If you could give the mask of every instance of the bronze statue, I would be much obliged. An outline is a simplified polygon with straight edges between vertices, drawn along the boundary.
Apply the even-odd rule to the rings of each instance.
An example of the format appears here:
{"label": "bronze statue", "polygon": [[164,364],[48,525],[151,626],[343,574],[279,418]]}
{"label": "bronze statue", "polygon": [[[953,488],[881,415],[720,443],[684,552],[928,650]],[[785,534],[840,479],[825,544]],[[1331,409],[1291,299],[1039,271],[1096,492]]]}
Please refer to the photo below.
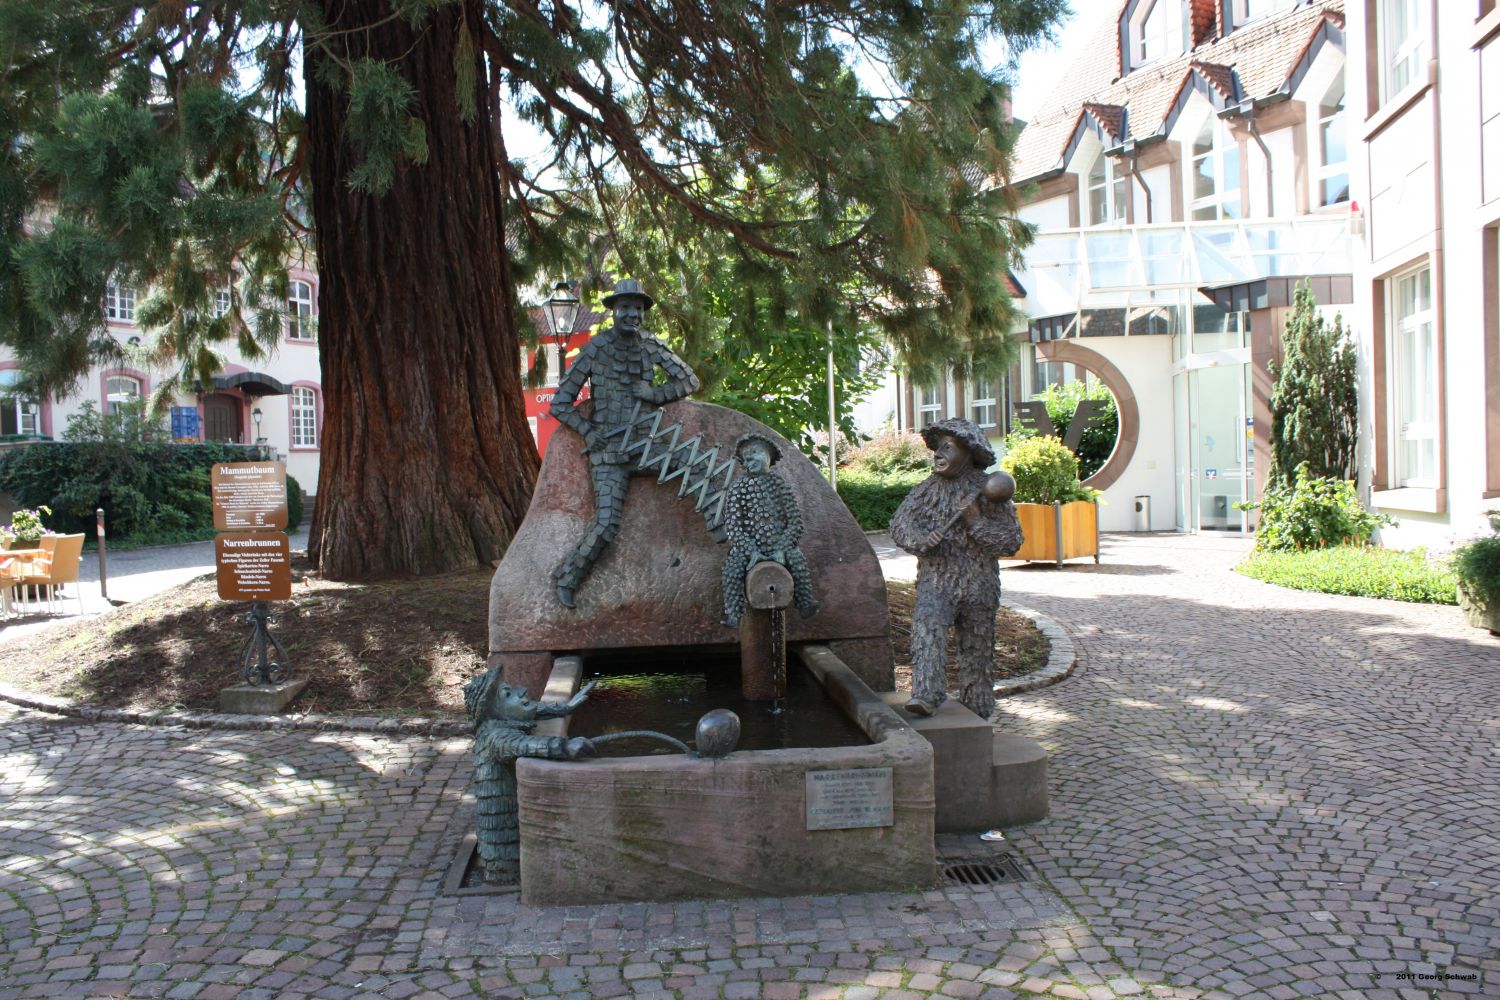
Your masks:
{"label": "bronze statue", "polygon": [[946,699],[946,639],[949,626],[956,628],[960,679],[959,701],[983,719],[993,713],[995,618],[1001,594],[997,558],[1017,552],[1024,539],[1011,497],[1015,484],[1005,472],[988,478],[982,470],[995,462],[995,455],[979,428],[969,420],[953,418],[928,426],[920,432],[933,453],[933,475],[913,489],[890,520],[890,535],[898,546],[918,556],[916,600],[912,623],[912,697],[905,707],[916,715],[931,716]]}
{"label": "bronze statue", "polygon": [[803,524],[791,486],[770,469],[781,458],[779,447],[765,435],[753,432],[739,436],[734,450],[745,472],[729,486],[725,524],[731,546],[721,570],[724,605],[723,626],[737,628],[745,609],[745,574],[757,562],[770,561],[785,565],[793,580],[793,599],[804,619],[816,613],[818,606],[812,594],[810,570],[798,544]]}
{"label": "bronze statue", "polygon": [[[655,471],[641,467],[621,445],[628,430],[646,413],[697,391],[701,383],[688,366],[662,342],[640,329],[645,312],[655,303],[636,280],[625,278],[603,302],[613,310],[613,326],[600,331],[581,348],[577,360],[562,379],[549,409],[552,416],[582,436],[588,453],[596,508],[595,521],[553,574],[558,599],[565,607],[575,607],[575,592],[605,548],[612,542],[619,530],[629,477]],[[573,405],[585,382],[591,383],[591,410],[586,414]],[[668,375],[664,384],[653,383],[657,366]]]}
{"label": "bronze statue", "polygon": [[593,681],[583,687],[565,704],[548,704],[527,699],[525,687],[514,687],[501,681],[501,668],[496,667],[472,679],[464,688],[465,709],[476,726],[474,743],[477,845],[487,880],[515,882],[519,875],[519,840],[515,762],[520,756],[560,760],[590,756],[595,750],[589,738],[542,737],[531,734],[538,720],[566,717],[585,701]]}

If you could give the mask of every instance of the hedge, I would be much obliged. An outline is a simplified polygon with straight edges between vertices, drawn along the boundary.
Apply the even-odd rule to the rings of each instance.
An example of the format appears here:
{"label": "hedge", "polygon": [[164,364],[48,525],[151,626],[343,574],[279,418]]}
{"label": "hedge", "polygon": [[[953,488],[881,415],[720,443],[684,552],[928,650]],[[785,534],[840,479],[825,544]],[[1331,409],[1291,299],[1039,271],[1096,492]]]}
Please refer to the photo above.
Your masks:
{"label": "hedge", "polygon": [[54,512],[46,525],[56,532],[94,534],[95,508],[104,508],[110,537],[137,542],[171,542],[212,536],[210,469],[216,462],[266,460],[274,457],[273,449],[212,443],[185,444],[104,440],[38,444],[6,450],[0,457],[0,492],[8,492],[20,507],[50,506]]}
{"label": "hedge", "polygon": [[838,471],[836,491],[864,530],[886,530],[895,511],[913,487],[927,478],[929,471],[892,471],[879,474],[856,468],[843,468]]}

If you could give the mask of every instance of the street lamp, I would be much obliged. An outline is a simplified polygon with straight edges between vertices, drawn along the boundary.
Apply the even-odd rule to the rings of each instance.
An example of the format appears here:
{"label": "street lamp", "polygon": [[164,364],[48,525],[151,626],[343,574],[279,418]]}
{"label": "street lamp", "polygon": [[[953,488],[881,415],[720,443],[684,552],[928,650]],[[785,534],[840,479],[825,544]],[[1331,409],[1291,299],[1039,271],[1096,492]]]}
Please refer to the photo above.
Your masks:
{"label": "street lamp", "polygon": [[261,424],[263,416],[261,409],[258,406],[252,409],[251,413],[255,426],[257,444],[261,443],[264,439],[261,434]]}
{"label": "street lamp", "polygon": [[557,381],[559,385],[566,370],[566,343],[573,333],[579,307],[579,298],[572,293],[572,286],[565,280],[560,280],[554,285],[552,294],[546,304],[546,311],[551,331],[551,337],[558,346],[559,366]]}

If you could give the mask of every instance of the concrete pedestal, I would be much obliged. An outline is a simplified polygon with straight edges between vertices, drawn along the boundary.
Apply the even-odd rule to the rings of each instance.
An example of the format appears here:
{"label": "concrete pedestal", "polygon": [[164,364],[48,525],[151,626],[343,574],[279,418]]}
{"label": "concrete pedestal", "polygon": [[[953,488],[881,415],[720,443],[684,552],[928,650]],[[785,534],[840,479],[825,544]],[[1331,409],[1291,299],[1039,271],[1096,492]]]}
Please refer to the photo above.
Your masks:
{"label": "concrete pedestal", "polygon": [[306,686],[307,678],[300,678],[272,685],[241,684],[222,689],[220,697],[220,711],[225,714],[270,715],[281,713],[286,707]]}
{"label": "concrete pedestal", "polygon": [[1036,822],[1047,817],[1049,810],[1048,777],[1048,760],[1045,750],[1035,741],[1015,734],[995,733],[993,741],[992,766],[990,776],[990,794],[992,827],[1006,828]]}

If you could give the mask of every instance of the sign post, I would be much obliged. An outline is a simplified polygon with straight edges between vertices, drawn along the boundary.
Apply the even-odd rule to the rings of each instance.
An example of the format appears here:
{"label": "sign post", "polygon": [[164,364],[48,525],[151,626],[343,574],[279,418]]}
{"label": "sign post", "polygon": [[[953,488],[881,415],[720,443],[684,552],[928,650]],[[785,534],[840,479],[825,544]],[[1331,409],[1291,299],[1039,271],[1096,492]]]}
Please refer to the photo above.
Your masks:
{"label": "sign post", "polygon": [[229,711],[263,714],[280,711],[306,683],[288,680],[289,656],[269,628],[274,619],[267,602],[291,598],[290,542],[285,530],[288,522],[285,465],[274,461],[215,463],[211,473],[215,537],[215,557],[218,593],[222,600],[253,602],[246,618],[252,629],[240,649],[238,660],[244,684],[224,690],[220,705]]}

